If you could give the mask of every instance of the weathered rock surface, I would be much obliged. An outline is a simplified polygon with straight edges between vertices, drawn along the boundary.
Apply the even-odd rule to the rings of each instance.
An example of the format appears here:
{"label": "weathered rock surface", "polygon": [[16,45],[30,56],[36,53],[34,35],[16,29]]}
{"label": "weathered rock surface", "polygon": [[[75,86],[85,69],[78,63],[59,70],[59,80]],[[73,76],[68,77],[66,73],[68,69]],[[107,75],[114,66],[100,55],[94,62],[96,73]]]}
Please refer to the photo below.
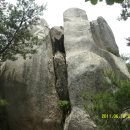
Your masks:
{"label": "weathered rock surface", "polygon": [[50,33],[52,41],[53,49],[54,53],[53,51],[54,54],[58,51],[62,53],[65,53],[64,46],[64,30],[62,26],[58,27],[59,26],[54,26],[56,27],[51,28]]}
{"label": "weathered rock surface", "polygon": [[[16,61],[8,61],[3,64],[0,70],[0,89],[3,89],[4,93],[3,98],[6,98],[10,105],[7,108],[8,120],[9,130],[61,130],[62,113],[60,109],[57,105],[58,100],[59,100],[55,87],[55,76],[53,59],[52,46],[51,40],[49,35],[47,34],[46,40],[44,40],[38,51],[40,51],[38,53],[34,55],[31,59],[26,60],[20,59]],[[43,27],[41,23],[41,28],[39,24],[38,27],[39,29],[40,27],[40,31],[34,29],[37,36],[37,32],[42,38],[45,36],[44,31],[44,25]],[[48,32],[49,34],[49,29]]]}
{"label": "weathered rock surface", "polygon": [[[72,111],[68,118],[66,119],[65,126],[64,130],[93,130],[95,129],[95,125],[91,120],[89,117],[89,113],[85,113],[84,109],[84,102],[83,97],[82,97],[84,92],[96,92],[101,91],[106,89],[104,85],[102,83],[103,78],[102,73],[103,69],[110,68],[111,68],[117,73],[121,75],[130,77],[130,76],[124,63],[119,58],[108,52],[106,48],[109,47],[118,53],[118,49],[114,40],[114,37],[107,24],[100,17],[98,20],[100,24],[103,24],[103,29],[101,29],[97,31],[97,29],[95,33],[91,26],[89,21],[87,20],[87,16],[85,16],[85,12],[83,10],[75,8],[71,8],[64,12],[64,43],[66,54],[66,60],[68,76],[68,88]],[[99,40],[93,38],[93,34],[101,33],[100,32],[100,30],[103,32],[104,30],[104,39],[101,39],[102,34],[98,35]],[[80,117],[81,113],[83,113],[84,117]],[[110,42],[108,38],[107,40],[107,35],[109,39],[110,37]],[[74,110],[76,106],[77,108],[78,109]],[[101,41],[103,42],[101,43],[97,43]]]}
{"label": "weathered rock surface", "polygon": [[66,120],[66,124],[65,125],[64,130],[74,130],[72,129],[77,130],[85,130],[83,129],[90,130],[94,130],[92,129],[97,127],[96,126],[93,122],[90,122],[89,118],[90,119],[89,115],[87,115],[85,111],[81,109],[80,109],[77,107],[73,107],[73,108],[70,115]]}
{"label": "weathered rock surface", "polygon": [[50,31],[50,33],[52,41],[53,48],[54,62],[55,73],[56,79],[56,90],[59,96],[59,99],[62,100],[67,100],[69,99],[68,95],[68,91],[67,84],[68,86],[67,77],[67,70],[65,57],[64,42],[64,32],[63,27],[53,27]]}
{"label": "weathered rock surface", "polygon": [[38,36],[39,39],[43,39],[42,38],[47,36],[49,31],[49,27],[47,22],[43,19],[39,19],[41,20],[38,20],[37,24],[31,28],[34,28],[30,30],[32,34],[35,34],[33,35]]}
{"label": "weathered rock surface", "polygon": [[111,29],[107,23],[104,19],[103,17],[98,17],[97,20],[91,22],[91,27],[93,38],[98,47],[105,50],[109,51],[114,54],[118,56],[119,56],[119,51],[117,46],[115,40],[113,33]]}
{"label": "weathered rock surface", "polygon": [[[85,11],[77,8],[70,8],[64,12],[64,27],[53,27],[50,31],[47,24],[44,20],[39,21],[39,24],[31,31],[40,38],[46,37],[42,44],[38,49],[38,53],[32,56],[32,59],[22,60],[24,59],[20,58],[16,61],[7,61],[3,63],[0,67],[0,97],[5,99],[10,103],[6,108],[7,122],[8,128],[1,130],[71,130],[96,130],[96,124],[92,120],[89,115],[89,113],[85,111],[84,107],[84,103],[86,103],[83,98],[83,94],[86,92],[91,93],[96,93],[100,91],[104,91],[107,89],[102,82],[105,79],[102,73],[104,69],[110,68],[117,74],[122,78],[130,78],[130,75],[124,62],[118,57],[119,53],[113,34],[110,28],[104,19],[100,17],[95,21],[92,22],[88,21],[87,16]],[[58,103],[59,100],[66,100],[70,101],[71,107],[67,111],[59,108]]]}

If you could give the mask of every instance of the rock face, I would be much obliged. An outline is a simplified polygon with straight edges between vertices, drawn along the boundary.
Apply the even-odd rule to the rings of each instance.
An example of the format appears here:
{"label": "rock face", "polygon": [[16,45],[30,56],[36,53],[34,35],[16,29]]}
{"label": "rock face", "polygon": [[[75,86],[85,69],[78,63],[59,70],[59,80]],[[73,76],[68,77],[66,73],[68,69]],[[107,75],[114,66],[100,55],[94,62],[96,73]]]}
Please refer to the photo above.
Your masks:
{"label": "rock face", "polygon": [[[82,96],[84,92],[93,92],[101,91],[106,88],[103,86],[102,81],[103,79],[101,71],[106,68],[112,68],[115,72],[116,73],[130,77],[130,76],[124,63],[117,57],[105,50],[107,50],[107,46],[114,49],[118,54],[118,49],[116,45],[112,33],[103,19],[99,19],[100,23],[104,25],[102,30],[102,32],[104,28],[104,31],[107,36],[103,39],[100,38],[102,35],[98,29],[99,32],[94,32],[94,31],[90,24],[84,11],[80,9],[71,8],[64,12],[64,42],[66,54],[66,60],[68,76],[68,86],[69,96],[71,104],[72,109],[70,114],[66,120],[64,130],[94,130],[96,126],[91,120],[89,117],[89,113],[85,113],[84,108],[84,102]],[[95,36],[92,36],[96,34],[99,33],[99,38],[98,36],[97,39],[92,38]],[[108,36],[112,36],[110,40],[105,38]],[[97,41],[98,37],[101,42],[100,44],[98,40]],[[115,45],[111,45],[111,41],[115,44]]]}
{"label": "rock face", "polygon": [[[61,130],[62,113],[60,109],[57,104],[58,100],[58,96],[55,87],[55,76],[53,59],[52,46],[51,40],[49,35],[49,29],[48,31],[47,37],[44,41],[42,45],[39,49],[38,53],[34,55],[32,59],[24,60],[20,59],[14,62],[12,61],[8,61],[6,62],[2,65],[0,75],[1,75],[0,82],[0,90],[1,88],[5,92],[3,96],[10,104],[7,108],[8,120],[9,130]],[[38,25],[42,33],[44,31],[44,26],[42,26]],[[38,35],[43,36],[44,36],[44,32],[43,35],[36,29],[35,33],[39,32]]]}
{"label": "rock face", "polygon": [[71,114],[69,116],[66,120],[66,124],[65,125],[64,130],[69,130],[67,129],[72,130],[85,130],[83,129],[88,130],[93,130],[94,126],[95,127],[97,126],[91,121],[90,120],[89,114],[88,116],[85,111],[77,107],[73,107],[72,110]]}
{"label": "rock face", "polygon": [[[71,130],[96,130],[96,124],[92,120],[89,115],[89,113],[85,111],[84,106],[85,101],[84,101],[82,96],[84,92],[94,93],[106,90],[105,86],[101,82],[105,79],[102,75],[102,71],[107,68],[111,68],[116,74],[120,75],[121,78],[130,78],[130,75],[125,64],[117,55],[119,56],[119,52],[112,32],[110,28],[104,19],[100,17],[95,21],[92,22],[88,21],[87,16],[85,11],[77,8],[70,8],[64,12],[64,27],[54,27],[49,30],[47,24],[42,19],[32,32],[40,38],[46,37],[42,44],[38,49],[38,53],[32,56],[32,59],[22,60],[24,59],[20,58],[16,61],[7,61],[0,66],[0,97],[6,99],[9,103],[5,110],[7,120],[6,121],[8,128],[2,128],[2,130]],[[67,110],[66,110],[58,105],[59,100],[62,101],[66,100],[71,103],[71,107]]]}
{"label": "rock face", "polygon": [[68,86],[67,79],[67,70],[65,57],[64,42],[64,35],[63,31],[64,33],[63,27],[53,27],[50,31],[50,33],[52,41],[53,50],[54,60],[54,66],[55,70],[56,82],[55,80],[56,84],[56,90],[59,96],[60,100],[67,100],[69,99],[68,95],[68,91],[67,84]]}
{"label": "rock face", "polygon": [[119,51],[115,41],[115,39],[111,29],[107,23],[104,19],[103,17],[98,17],[97,20],[91,22],[91,27],[93,38],[98,47],[100,47],[102,49],[109,51],[114,54],[118,56],[119,56]]}

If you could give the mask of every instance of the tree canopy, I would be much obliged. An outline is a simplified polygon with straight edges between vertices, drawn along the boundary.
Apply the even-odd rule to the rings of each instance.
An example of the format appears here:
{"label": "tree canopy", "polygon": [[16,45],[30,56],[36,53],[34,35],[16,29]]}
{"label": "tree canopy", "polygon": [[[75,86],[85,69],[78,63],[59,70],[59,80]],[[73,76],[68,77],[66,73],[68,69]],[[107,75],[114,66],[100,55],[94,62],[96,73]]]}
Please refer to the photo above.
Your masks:
{"label": "tree canopy", "polygon": [[121,16],[119,20],[127,20],[130,16],[130,1],[129,0],[125,0],[127,1],[123,1],[121,4],[122,8],[121,15],[120,13]]}
{"label": "tree canopy", "polygon": [[21,54],[25,59],[26,55],[26,54],[30,53],[31,54],[36,52],[35,48],[34,50],[34,45],[38,44],[37,43],[38,38],[34,36],[30,32],[30,28],[33,24],[34,26],[40,18],[40,17],[43,13],[43,10],[45,10],[45,6],[38,6],[35,2],[35,0],[17,0],[17,1],[16,5],[11,4],[6,2],[5,0],[1,0],[0,3],[0,59],[1,61],[5,61],[7,59],[16,59],[15,54]]}

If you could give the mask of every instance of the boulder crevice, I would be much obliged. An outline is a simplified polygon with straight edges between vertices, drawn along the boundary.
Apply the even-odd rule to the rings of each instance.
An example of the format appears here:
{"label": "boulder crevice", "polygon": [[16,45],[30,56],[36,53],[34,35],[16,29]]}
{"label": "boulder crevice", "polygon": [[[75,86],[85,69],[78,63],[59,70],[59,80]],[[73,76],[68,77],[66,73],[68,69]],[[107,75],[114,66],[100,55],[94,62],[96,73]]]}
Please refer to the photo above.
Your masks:
{"label": "boulder crevice", "polygon": [[[51,38],[52,42],[53,56],[54,64],[55,80],[55,86],[57,93],[59,97],[59,102],[62,102],[67,101],[68,103],[70,102],[69,98],[68,87],[68,80],[67,69],[65,53],[64,42],[64,31],[63,27],[59,26],[61,27],[55,27],[51,28],[50,33]],[[64,126],[65,120],[69,112],[70,112],[71,106],[70,106],[66,109],[62,108],[63,115],[62,120],[62,129]]]}

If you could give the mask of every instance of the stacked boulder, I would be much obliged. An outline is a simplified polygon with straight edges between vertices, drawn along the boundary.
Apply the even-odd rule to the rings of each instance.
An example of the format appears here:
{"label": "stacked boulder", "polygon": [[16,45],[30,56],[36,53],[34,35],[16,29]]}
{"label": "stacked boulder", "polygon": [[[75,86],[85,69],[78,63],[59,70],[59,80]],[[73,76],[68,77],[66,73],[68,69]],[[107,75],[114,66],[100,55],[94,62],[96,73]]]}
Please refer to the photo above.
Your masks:
{"label": "stacked boulder", "polygon": [[[32,31],[34,34],[39,36],[39,38],[44,38],[42,45],[38,47],[38,53],[33,55],[31,59],[24,60],[21,56],[17,61],[10,61],[8,60],[0,66],[0,97],[6,99],[9,103],[5,111],[6,111],[8,128],[3,130],[70,130],[96,130],[96,125],[90,117],[88,112],[85,111],[84,106],[85,101],[82,97],[83,92],[95,93],[106,89],[102,82],[104,80],[102,75],[102,71],[107,68],[111,68],[116,74],[120,75],[121,78],[130,78],[130,75],[124,62],[119,56],[119,52],[112,31],[106,21],[101,17],[100,17],[95,21],[90,22],[87,18],[86,11],[76,8],[70,8],[64,12],[64,27],[54,27],[50,30],[47,24],[45,26],[45,22],[43,19]],[[59,105],[58,101],[68,101],[71,105],[66,112]]]}

